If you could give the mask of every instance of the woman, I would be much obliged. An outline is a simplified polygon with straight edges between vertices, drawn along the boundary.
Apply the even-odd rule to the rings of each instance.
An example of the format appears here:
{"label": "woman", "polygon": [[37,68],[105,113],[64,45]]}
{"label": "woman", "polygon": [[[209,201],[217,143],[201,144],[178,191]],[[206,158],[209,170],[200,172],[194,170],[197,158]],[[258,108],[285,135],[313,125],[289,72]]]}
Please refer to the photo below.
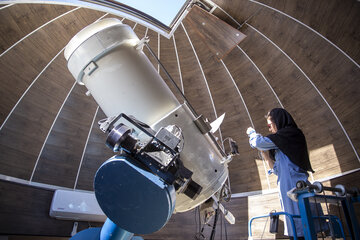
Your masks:
{"label": "woman", "polygon": [[[247,133],[250,138],[250,144],[252,148],[256,148],[260,150],[263,157],[269,164],[273,171],[278,176],[277,185],[278,183],[280,201],[282,210],[293,215],[300,215],[298,203],[293,201],[287,196],[287,192],[295,187],[297,182],[301,180],[308,183],[308,171],[314,172],[311,167],[309,159],[305,137],[301,130],[297,126],[291,115],[284,109],[279,108],[274,108],[266,115],[269,131],[272,133],[266,137],[257,134],[253,128],[248,128]],[[294,218],[295,222],[297,236],[303,238],[304,235],[300,219]],[[285,223],[285,235],[292,237],[294,236],[290,222],[287,217]]]}

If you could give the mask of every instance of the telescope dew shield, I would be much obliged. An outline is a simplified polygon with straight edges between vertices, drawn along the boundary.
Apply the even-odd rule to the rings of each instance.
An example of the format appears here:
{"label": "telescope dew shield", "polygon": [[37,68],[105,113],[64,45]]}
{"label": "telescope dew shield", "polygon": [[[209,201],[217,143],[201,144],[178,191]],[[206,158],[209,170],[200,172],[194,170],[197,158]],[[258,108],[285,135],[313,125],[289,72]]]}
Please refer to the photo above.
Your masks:
{"label": "telescope dew shield", "polygon": [[84,84],[104,112],[106,116],[115,116],[121,113],[125,113],[133,116],[149,125],[151,125],[177,107],[179,104],[176,98],[157,72],[142,50],[137,50],[136,47],[140,40],[129,26],[116,19],[104,19],[85,28],[76,35],[69,43],[66,47],[64,55],[68,62],[68,67],[73,76],[80,84]]}

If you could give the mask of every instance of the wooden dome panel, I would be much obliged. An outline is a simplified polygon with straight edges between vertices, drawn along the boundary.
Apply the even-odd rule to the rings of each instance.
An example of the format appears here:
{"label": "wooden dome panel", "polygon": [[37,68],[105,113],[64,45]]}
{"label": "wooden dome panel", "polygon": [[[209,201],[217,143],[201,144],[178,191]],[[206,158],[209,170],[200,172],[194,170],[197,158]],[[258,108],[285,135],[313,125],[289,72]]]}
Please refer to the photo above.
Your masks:
{"label": "wooden dome panel", "polygon": [[[202,41],[193,28],[189,27],[188,29],[188,33],[192,41],[200,62],[203,67],[204,74],[206,79],[217,114],[218,117],[225,112],[226,114],[223,124],[220,128],[222,135],[222,140],[228,137],[233,138],[239,146],[240,156],[235,158],[232,163],[230,163],[231,168],[230,173],[230,178],[233,183],[233,190],[237,192],[250,191],[260,189],[259,180],[254,159],[252,158],[253,154],[249,151],[250,149],[246,133],[245,134],[247,127],[251,126],[251,122],[248,116],[244,105],[229,75],[223,65],[214,55]],[[238,181],[238,176],[250,178],[251,175],[251,183],[248,181]],[[241,170],[238,169],[233,171],[233,169],[241,165]],[[185,24],[186,28],[189,24]]]}
{"label": "wooden dome panel", "polygon": [[352,58],[359,64],[360,62],[360,43],[359,39],[360,37],[358,29],[359,29],[360,17],[359,13],[360,9],[360,6],[358,2],[349,0],[344,1],[338,0],[333,0],[307,1],[304,5],[302,0],[291,1],[265,0],[259,0],[258,2],[266,4],[268,6],[283,12],[307,25],[335,44]]}
{"label": "wooden dome panel", "polygon": [[45,71],[37,80],[23,97],[6,122],[0,132],[0,159],[2,166],[0,169],[2,174],[29,180],[41,149],[50,128],[62,104],[71,88],[74,82],[70,73],[64,71],[66,62],[63,56],[59,56]]}
{"label": "wooden dome panel", "polygon": [[87,138],[97,106],[93,99],[86,96],[85,94],[86,90],[83,86],[76,84],[65,103],[53,127],[41,153],[37,166],[35,170],[33,180],[37,182],[45,183],[58,186],[73,188]]}
{"label": "wooden dome panel", "polygon": [[[329,171],[335,174],[340,172],[339,163],[342,171],[347,171],[356,167],[357,162],[354,157],[352,165],[342,161],[341,158],[348,159],[342,155],[354,156],[352,149],[340,128],[338,128],[338,123],[322,99],[302,73],[294,66],[288,58],[259,34],[251,28],[247,28],[244,32],[248,35],[248,39],[245,39],[243,44],[240,44],[263,73],[270,83],[274,90],[278,95],[285,108],[291,112],[301,129],[303,129],[308,141],[308,147],[310,151],[328,145],[333,144],[336,151],[336,155],[332,156],[333,161],[333,168],[328,165],[326,172],[317,172],[319,178],[327,176]],[[312,159],[312,164],[315,171],[317,171],[317,161],[321,159]],[[303,117],[297,118],[298,113]],[[261,48],[255,46],[262,46]],[[320,166],[322,165],[320,160]]]}
{"label": "wooden dome panel", "polygon": [[[77,32],[97,19],[100,13],[91,10],[79,9],[49,24],[21,42],[15,47],[0,58],[0,73],[2,77],[0,83],[0,102],[3,102],[0,106],[0,122],[2,123],[20,97],[31,83],[50,61],[70,40]],[[57,32],[52,30],[57,28]],[[8,8],[1,11],[6,11]]]}
{"label": "wooden dome panel", "polygon": [[[30,180],[32,169],[36,163],[37,157],[41,149],[42,143],[45,139],[48,131],[59,108],[68,91],[70,82],[74,83],[74,79],[66,69],[66,63],[62,55],[57,56],[59,63],[57,61],[51,62],[51,59],[58,54],[74,34],[97,19],[98,13],[92,14],[92,10],[80,9],[65,16],[37,31],[1,57],[0,61],[2,76],[0,83],[1,87],[1,92],[0,96],[2,104],[0,110],[2,124],[13,107],[19,101],[18,107],[14,109],[14,118],[10,114],[11,120],[2,126],[5,131],[7,124],[10,124],[8,130],[13,133],[7,134],[8,137],[2,137],[2,146],[4,149],[0,154],[6,154],[7,150],[12,153],[8,158],[1,158],[7,162],[1,170],[3,174]],[[21,137],[21,134],[12,134],[21,129],[21,126],[25,126],[24,133],[32,138]],[[44,73],[49,72],[48,75],[39,75],[44,69]],[[22,99],[19,98],[31,86]],[[24,146],[23,150],[19,150],[19,146]],[[24,164],[18,164],[25,158]],[[22,123],[21,125],[13,126],[18,123]],[[0,133],[6,135],[4,130]],[[55,33],[53,29],[59,29]],[[51,64],[46,68],[47,63]],[[1,11],[6,11],[10,7]],[[73,21],[74,18],[79,21]],[[32,86],[31,83],[36,80]]]}
{"label": "wooden dome panel", "polygon": [[[254,19],[254,27],[264,34],[288,54],[316,87],[321,94],[329,105],[333,110],[349,136],[352,143],[357,150],[359,147],[359,140],[357,136],[360,134],[354,124],[349,119],[360,119],[359,101],[360,95],[359,81],[360,77],[360,68],[356,67],[351,61],[335,48],[326,42],[311,31],[299,25],[295,25],[290,32],[284,33],[290,24],[289,20],[277,13],[271,13],[267,11],[261,11],[261,15]],[[273,19],[279,19],[272,22],[272,30],[263,27],[265,23],[269,23]]]}
{"label": "wooden dome panel", "polygon": [[92,126],[88,141],[85,147],[81,165],[79,166],[78,173],[78,178],[76,183],[74,187],[77,189],[93,191],[93,181],[95,174],[97,170],[101,165],[101,164],[114,155],[115,155],[112,150],[108,148],[105,144],[106,139],[106,135],[99,128],[98,121],[99,121],[107,117],[100,108],[97,108],[97,112]]}
{"label": "wooden dome panel", "polygon": [[[173,38],[172,36],[170,40],[162,36],[160,36],[160,60],[174,81],[180,90],[181,92],[182,90],[182,83],[180,78],[181,64],[180,67],[180,71],[179,68],[178,61],[176,55],[176,51]],[[181,95],[173,84],[168,78],[163,70],[160,67],[160,74],[161,76],[174,94],[180,103],[183,103],[184,101]],[[175,42],[176,44],[176,39]]]}
{"label": "wooden dome panel", "polygon": [[[235,2],[232,0],[214,0],[213,2],[218,5],[221,9],[217,8],[214,10],[213,14],[217,16],[221,19],[225,21],[229,24],[236,28],[239,28],[238,24],[242,24],[246,21],[250,19],[255,15],[256,15],[261,8],[259,5],[247,0],[238,0]],[[235,20],[236,22],[233,21]]]}
{"label": "wooden dome panel", "polygon": [[229,52],[243,40],[246,36],[242,33],[229,25],[215,16],[201,8],[196,5],[194,5],[189,12],[184,20],[187,25],[191,25],[191,27],[199,36],[202,41],[208,48],[219,60],[224,58]]}
{"label": "wooden dome panel", "polygon": [[0,24],[0,52],[2,53],[21,39],[39,27],[45,24],[59,16],[75,8],[73,7],[60,5],[46,4],[29,4],[25,5],[22,4],[14,5],[5,9],[0,12],[0,22],[5,24]]}
{"label": "wooden dome panel", "polygon": [[190,42],[182,26],[179,26],[175,33],[177,48],[182,50],[178,52],[180,62],[181,66],[181,71],[184,87],[184,93],[187,98],[196,110],[198,114],[202,114],[206,118],[207,118],[211,121],[215,120],[215,116],[214,111],[212,107],[210,98],[209,93],[206,86],[204,77],[203,76],[200,67],[190,43],[192,40],[190,35]]}

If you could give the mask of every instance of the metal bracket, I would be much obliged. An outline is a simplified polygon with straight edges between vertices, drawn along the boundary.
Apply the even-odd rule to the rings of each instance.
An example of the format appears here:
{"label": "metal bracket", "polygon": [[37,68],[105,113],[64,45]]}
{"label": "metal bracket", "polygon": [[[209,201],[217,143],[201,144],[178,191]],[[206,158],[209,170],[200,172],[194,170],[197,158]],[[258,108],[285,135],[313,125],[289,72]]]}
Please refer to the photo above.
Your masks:
{"label": "metal bracket", "polygon": [[135,48],[136,50],[140,50],[142,51],[145,44],[149,42],[150,40],[148,36],[147,36],[143,38],[136,44]]}
{"label": "metal bracket", "polygon": [[203,115],[201,115],[195,119],[194,122],[195,124],[198,128],[202,134],[206,134],[206,133],[210,132],[211,128],[211,126],[209,122],[204,119]]}
{"label": "metal bracket", "polygon": [[98,67],[96,63],[92,61],[92,62],[89,63],[84,69],[85,70],[83,70],[86,75],[91,75]]}

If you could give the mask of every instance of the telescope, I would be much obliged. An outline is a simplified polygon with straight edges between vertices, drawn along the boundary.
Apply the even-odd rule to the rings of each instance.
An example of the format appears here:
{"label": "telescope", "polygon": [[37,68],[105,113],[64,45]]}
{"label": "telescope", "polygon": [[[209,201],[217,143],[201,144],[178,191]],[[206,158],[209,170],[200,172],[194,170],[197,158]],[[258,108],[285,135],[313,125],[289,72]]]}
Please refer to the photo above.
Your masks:
{"label": "telescope", "polygon": [[[131,27],[116,19],[104,19],[85,28],[72,38],[66,47],[64,54],[67,61],[69,70],[78,83],[85,86],[88,90],[87,95],[91,95],[107,117],[99,122],[100,129],[107,135],[106,144],[116,154],[103,163],[97,171],[94,180],[94,190],[97,201],[108,219],[98,234],[100,239],[131,239],[133,234],[150,234],[162,228],[174,213],[186,212],[198,206],[214,196],[218,198],[219,193],[228,178],[228,164],[232,158],[232,154],[227,154],[222,150],[213,134],[220,124],[216,128],[197,114],[183,94],[184,102],[180,103],[144,53],[142,48],[147,45],[147,38],[139,39]],[[75,234],[74,239],[82,239]]]}

